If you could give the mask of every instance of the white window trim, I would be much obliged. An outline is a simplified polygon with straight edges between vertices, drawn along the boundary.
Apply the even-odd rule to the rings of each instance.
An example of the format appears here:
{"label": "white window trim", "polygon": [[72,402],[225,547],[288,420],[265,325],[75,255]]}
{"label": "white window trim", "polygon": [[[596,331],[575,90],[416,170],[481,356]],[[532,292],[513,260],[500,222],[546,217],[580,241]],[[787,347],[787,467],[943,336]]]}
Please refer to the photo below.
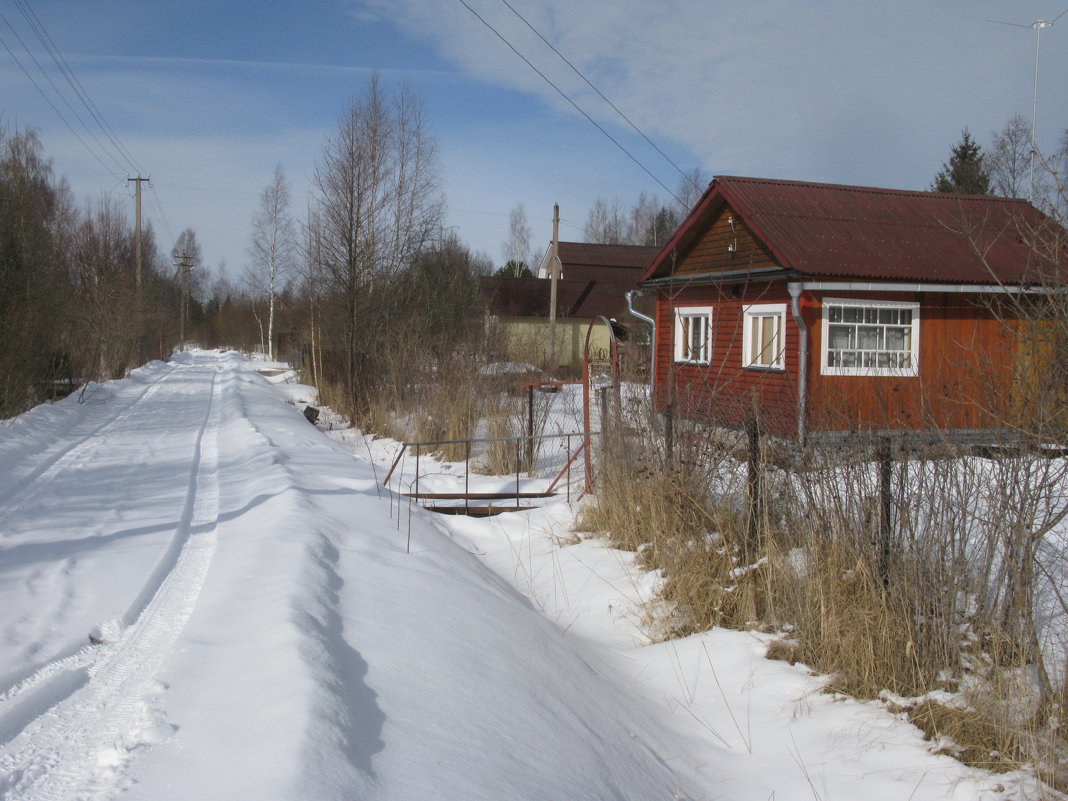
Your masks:
{"label": "white window trim", "polygon": [[[712,337],[712,316],[713,308],[709,306],[680,306],[674,308],[674,359],[675,363],[706,365],[710,364]],[[705,344],[703,358],[696,359],[684,357],[683,317],[695,319],[703,319],[705,327]]]}
{"label": "white window trim", "polygon": [[[771,371],[785,371],[786,331],[785,327],[786,307],[785,302],[776,304],[760,304],[746,305],[742,306],[743,318],[743,367],[747,369]],[[777,352],[771,364],[756,364],[751,342],[753,323],[756,319],[770,318],[777,318],[777,329],[776,336],[778,340]]]}
{"label": "white window trim", "polygon": [[[824,297],[822,301],[821,319],[822,331],[821,360],[821,374],[835,376],[902,377],[914,377],[919,375],[919,367],[920,303],[910,302],[848,298],[838,298]],[[910,368],[855,367],[828,366],[830,336],[829,335],[830,318],[829,310],[831,306],[843,306],[908,309],[912,310],[910,358]]]}

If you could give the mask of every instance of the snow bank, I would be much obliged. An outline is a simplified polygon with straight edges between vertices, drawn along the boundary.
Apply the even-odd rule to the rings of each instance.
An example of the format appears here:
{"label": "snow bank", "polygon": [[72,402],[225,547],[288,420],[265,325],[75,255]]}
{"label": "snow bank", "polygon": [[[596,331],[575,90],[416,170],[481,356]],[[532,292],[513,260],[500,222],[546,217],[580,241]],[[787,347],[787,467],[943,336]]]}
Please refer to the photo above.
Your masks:
{"label": "snow bank", "polygon": [[113,384],[110,399],[97,407],[63,404],[18,421],[2,435],[5,530],[0,535],[0,608],[7,610],[0,652],[0,797],[107,797],[123,790],[129,798],[368,799],[637,799],[690,797],[674,764],[682,747],[647,714],[595,655],[569,639],[512,587],[444,533],[439,519],[418,512],[400,529],[394,506],[379,495],[372,466],[332,443],[236,354],[192,351]]}

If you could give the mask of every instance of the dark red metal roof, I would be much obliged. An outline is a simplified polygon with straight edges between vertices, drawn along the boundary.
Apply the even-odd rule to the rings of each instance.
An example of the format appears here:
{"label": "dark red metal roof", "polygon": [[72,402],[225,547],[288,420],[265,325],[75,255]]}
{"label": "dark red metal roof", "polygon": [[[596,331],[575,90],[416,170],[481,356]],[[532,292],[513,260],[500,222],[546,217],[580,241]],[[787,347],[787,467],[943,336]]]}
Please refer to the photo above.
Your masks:
{"label": "dark red metal roof", "polygon": [[[557,292],[557,312],[560,317],[621,317],[626,313],[625,291],[634,288],[633,282],[626,283],[570,279],[558,279]],[[547,317],[550,307],[551,280],[546,279],[497,277],[482,277],[480,284],[481,292],[491,312],[502,316],[535,317]]]}
{"label": "dark red metal roof", "polygon": [[[658,252],[660,248],[629,245],[566,242],[560,241],[558,245],[558,254],[565,271],[570,266],[596,266],[621,269],[629,268],[643,270],[647,267]],[[566,277],[581,277],[576,275]]]}
{"label": "dark red metal roof", "polygon": [[1036,232],[1050,232],[1056,226],[1025,200],[736,177],[717,177],[673,236],[642,275],[642,281],[669,274],[673,250],[681,260],[726,203],[783,267],[811,277],[965,284],[992,283],[1020,284],[1039,283],[1045,276],[1028,239]]}

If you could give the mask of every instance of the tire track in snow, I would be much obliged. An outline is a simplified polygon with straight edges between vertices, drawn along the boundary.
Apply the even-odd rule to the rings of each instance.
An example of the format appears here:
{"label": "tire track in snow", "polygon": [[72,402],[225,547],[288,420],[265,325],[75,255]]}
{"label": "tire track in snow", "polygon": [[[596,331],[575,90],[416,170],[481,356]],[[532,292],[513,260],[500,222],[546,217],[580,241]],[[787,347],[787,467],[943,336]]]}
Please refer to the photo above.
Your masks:
{"label": "tire track in snow", "polygon": [[171,548],[173,561],[166,555],[141,594],[151,596],[135,620],[114,643],[88,649],[88,665],[60,664],[81,657],[81,653],[55,664],[55,671],[63,672],[79,666],[87,671],[88,680],[75,686],[68,696],[52,700],[17,736],[0,749],[0,798],[40,801],[101,798],[124,786],[125,767],[137,752],[166,737],[171,729],[146,699],[160,690],[153,680],[192,612],[214,555],[219,507],[218,433],[222,416],[218,371],[213,375],[207,412],[197,434],[186,502]]}
{"label": "tire track in snow", "polygon": [[43,492],[60,473],[72,465],[89,460],[92,454],[106,443],[105,435],[131,416],[147,400],[152,397],[169,378],[175,374],[175,368],[151,380],[141,394],[119,409],[117,413],[76,442],[47,457],[26,476],[12,484],[0,499],[0,515],[9,515]]}

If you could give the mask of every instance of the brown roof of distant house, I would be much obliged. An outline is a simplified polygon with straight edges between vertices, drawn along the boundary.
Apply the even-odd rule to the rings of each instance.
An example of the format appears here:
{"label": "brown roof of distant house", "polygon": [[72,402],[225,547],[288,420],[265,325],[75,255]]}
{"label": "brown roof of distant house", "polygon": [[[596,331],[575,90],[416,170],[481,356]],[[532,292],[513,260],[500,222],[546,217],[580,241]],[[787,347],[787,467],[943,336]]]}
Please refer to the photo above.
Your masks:
{"label": "brown roof of distant house", "polygon": [[782,267],[806,276],[950,283],[992,283],[1021,284],[1041,282],[1044,272],[1027,240],[1034,232],[1049,234],[1057,226],[1025,200],[737,177],[717,177],[673,236],[659,252],[639,280],[669,275],[672,251],[681,256],[697,241],[719,209],[726,203],[765,246]]}
{"label": "brown roof of distant house", "polygon": [[621,268],[646,268],[660,248],[629,245],[565,242],[560,241],[558,245],[558,251],[561,262],[565,265],[606,266]]}
{"label": "brown roof of distant house", "polygon": [[[480,284],[481,291],[492,313],[504,316],[523,317],[548,317],[550,302],[551,281],[547,279],[498,277],[482,277]],[[557,312],[560,317],[619,317],[625,313],[626,307],[624,291],[633,287],[633,283],[624,287],[617,283],[586,280],[560,279],[557,283]]]}

